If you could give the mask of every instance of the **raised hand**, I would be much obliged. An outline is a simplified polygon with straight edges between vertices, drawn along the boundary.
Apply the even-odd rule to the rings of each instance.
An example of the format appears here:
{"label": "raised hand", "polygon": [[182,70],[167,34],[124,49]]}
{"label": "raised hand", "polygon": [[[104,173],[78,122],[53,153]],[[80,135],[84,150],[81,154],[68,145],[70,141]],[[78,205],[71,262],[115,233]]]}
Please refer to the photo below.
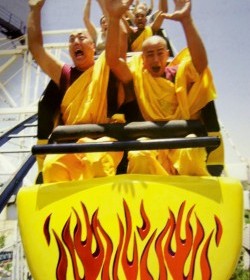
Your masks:
{"label": "raised hand", "polygon": [[132,4],[133,0],[105,0],[105,4],[107,12],[110,17],[116,17],[121,18],[125,13],[128,9],[131,4]]}
{"label": "raised hand", "polygon": [[190,18],[191,10],[191,0],[174,0],[175,5],[175,9],[173,13],[163,13],[162,16],[163,17],[167,19],[169,19],[177,21],[182,21],[187,18]]}
{"label": "raised hand", "polygon": [[44,4],[46,0],[28,0],[29,6],[32,7],[37,7],[41,8]]}

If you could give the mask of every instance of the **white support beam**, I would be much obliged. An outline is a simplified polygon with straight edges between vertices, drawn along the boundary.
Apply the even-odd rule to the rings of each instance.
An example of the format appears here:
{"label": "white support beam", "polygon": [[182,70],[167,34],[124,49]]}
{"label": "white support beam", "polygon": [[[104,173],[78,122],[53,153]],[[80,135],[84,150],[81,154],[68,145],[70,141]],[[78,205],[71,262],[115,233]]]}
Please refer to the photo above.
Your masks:
{"label": "white support beam", "polygon": [[18,57],[17,55],[13,55],[9,60],[2,65],[0,67],[0,74],[8,68],[11,64],[15,62],[15,61]]}
{"label": "white support beam", "polygon": [[36,107],[38,106],[33,106],[31,107],[27,107],[5,108],[1,108],[0,111],[0,115],[5,115],[22,114],[33,114],[37,113],[38,108]]}
{"label": "white support beam", "polygon": [[9,104],[11,107],[16,107],[17,105],[16,103],[6,89],[2,83],[0,81],[0,88],[4,94],[6,98],[6,100]]}
{"label": "white support beam", "polygon": [[20,54],[19,55],[23,54],[23,49],[16,48],[16,49],[0,50],[0,56],[12,55],[16,55]]}

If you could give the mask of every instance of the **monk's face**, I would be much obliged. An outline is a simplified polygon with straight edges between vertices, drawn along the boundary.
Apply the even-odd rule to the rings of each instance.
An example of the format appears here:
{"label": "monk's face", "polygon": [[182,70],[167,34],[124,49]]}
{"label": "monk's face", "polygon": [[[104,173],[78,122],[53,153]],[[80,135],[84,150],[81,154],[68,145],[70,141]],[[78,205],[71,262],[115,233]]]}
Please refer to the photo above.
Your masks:
{"label": "monk's face", "polygon": [[166,64],[167,60],[169,56],[169,51],[167,50],[165,41],[161,38],[157,38],[151,37],[151,38],[145,41],[143,45],[142,55],[144,64],[144,68],[148,70],[149,73],[154,77],[160,77],[164,76]]}
{"label": "monk's face", "polygon": [[91,38],[87,32],[74,32],[70,34],[69,41],[69,52],[72,59],[76,67],[81,70],[84,71],[90,67],[94,64],[94,53],[95,51],[94,44]]}
{"label": "monk's face", "polygon": [[137,8],[135,12],[135,16],[134,21],[135,24],[139,30],[142,29],[144,29],[146,25],[147,21],[146,14],[146,10],[143,8]]}

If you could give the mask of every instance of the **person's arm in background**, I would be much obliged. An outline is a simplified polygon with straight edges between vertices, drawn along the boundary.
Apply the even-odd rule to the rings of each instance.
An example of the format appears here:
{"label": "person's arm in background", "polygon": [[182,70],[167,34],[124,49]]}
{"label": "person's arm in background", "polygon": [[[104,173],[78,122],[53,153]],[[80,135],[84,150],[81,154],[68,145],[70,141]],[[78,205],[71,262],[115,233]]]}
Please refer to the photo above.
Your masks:
{"label": "person's arm in background", "polygon": [[[132,80],[132,75],[126,62],[126,61],[122,55],[121,47],[122,43],[127,44],[126,36],[121,35],[121,20],[126,11],[131,4],[133,0],[129,0],[126,2],[121,2],[121,0],[106,0],[106,9],[108,13],[109,22],[108,27],[107,39],[106,44],[106,55],[107,63],[109,64],[110,68],[119,80],[124,83],[127,83]],[[122,42],[122,40],[126,40],[126,42]]]}
{"label": "person's arm in background", "polygon": [[152,13],[152,12],[154,8],[154,0],[150,0],[150,5],[148,7],[148,12],[151,13]]}
{"label": "person's arm in background", "polygon": [[131,5],[134,3],[135,8],[140,2],[140,0],[135,0],[131,2]]}
{"label": "person's arm in background", "polygon": [[134,14],[131,10],[127,10],[125,14],[124,15],[124,19],[128,20],[126,21],[130,23],[128,23],[129,26],[129,24],[133,26],[134,24]]}
{"label": "person's arm in background", "polygon": [[105,0],[97,0],[97,2],[98,2],[104,16],[106,16],[108,18],[107,10],[106,9]]}
{"label": "person's arm in background", "polygon": [[28,15],[27,24],[28,47],[34,59],[44,72],[59,86],[60,79],[63,63],[50,54],[43,46],[43,38],[41,26],[41,13],[45,0],[29,0],[29,4],[30,10]]}
{"label": "person's arm in background", "polygon": [[164,17],[162,17],[162,13],[161,11],[157,11],[159,12],[155,13],[153,22],[150,25],[154,35],[155,34],[159,31],[159,28],[160,30],[162,24],[164,20]]}
{"label": "person's arm in background", "polygon": [[126,30],[129,35],[131,33],[135,31],[132,30],[134,30],[133,26],[130,25],[128,21],[125,17],[125,16],[124,14],[121,20],[123,22],[123,26]]}
{"label": "person's arm in background", "polygon": [[158,7],[159,11],[161,11],[165,13],[169,12],[168,11],[168,0],[159,0]]}
{"label": "person's arm in background", "polygon": [[128,32],[127,27],[125,21],[127,20],[121,19],[120,22],[120,31],[119,38],[120,58],[123,58],[125,60],[127,59],[128,43]]}
{"label": "person's arm in background", "polygon": [[208,66],[208,61],[205,47],[201,38],[197,30],[191,15],[191,0],[181,1],[183,0],[176,0],[175,3],[175,11],[170,14],[162,14],[163,17],[167,19],[178,21],[181,23],[184,31],[187,43],[192,59],[194,65],[198,73],[200,73]]}
{"label": "person's arm in background", "polygon": [[159,0],[158,5],[158,10],[154,11],[150,16],[149,19],[149,21],[151,24],[159,13],[160,12],[167,13],[168,11],[168,0]]}
{"label": "person's arm in background", "polygon": [[85,26],[93,41],[96,42],[97,38],[97,31],[95,26],[91,20],[90,19],[91,1],[92,0],[85,0],[84,8],[83,13],[83,19]]}

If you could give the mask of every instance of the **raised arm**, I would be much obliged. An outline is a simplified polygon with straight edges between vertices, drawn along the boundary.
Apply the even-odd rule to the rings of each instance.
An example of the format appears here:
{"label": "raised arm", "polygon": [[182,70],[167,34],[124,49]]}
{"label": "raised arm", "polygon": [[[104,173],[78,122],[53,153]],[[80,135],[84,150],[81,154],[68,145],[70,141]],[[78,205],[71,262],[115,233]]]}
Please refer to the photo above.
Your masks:
{"label": "raised arm", "polygon": [[162,13],[163,12],[159,11],[155,13],[154,19],[152,23],[150,24],[153,32],[154,34],[160,29],[164,19],[164,17],[162,17]]}
{"label": "raised arm", "polygon": [[92,0],[85,0],[84,8],[83,13],[83,19],[85,26],[93,41],[96,42],[97,36],[97,31],[95,26],[91,20],[90,19],[91,1]]}
{"label": "raised arm", "polygon": [[106,9],[105,0],[97,0],[97,2],[98,2],[104,16],[108,18],[107,10]]}
{"label": "raised arm", "polygon": [[159,0],[158,7],[159,11],[161,11],[165,13],[169,12],[168,11],[168,0]]}
{"label": "raised arm", "polygon": [[159,0],[158,7],[158,11],[156,11],[153,15],[153,22],[150,24],[153,31],[155,34],[160,29],[164,19],[164,17],[162,17],[162,13],[167,13],[168,11],[168,0]]}
{"label": "raised arm", "polygon": [[170,14],[161,14],[164,18],[172,20],[179,21],[182,25],[185,35],[187,41],[187,45],[189,49],[192,59],[194,65],[197,71],[200,73],[207,67],[208,63],[206,51],[202,40],[197,30],[193,20],[191,16],[191,0],[175,0],[175,11]]}
{"label": "raised arm", "polygon": [[34,58],[37,63],[46,74],[58,85],[60,80],[61,72],[63,65],[63,63],[58,60],[54,57],[44,48],[43,43],[43,39],[41,27],[41,11],[44,4],[46,0],[29,0],[29,5],[30,9],[27,22],[28,47]]}
{"label": "raised arm", "polygon": [[152,12],[154,8],[154,0],[150,0],[150,5],[148,6],[148,10],[150,10]]}
{"label": "raised arm", "polygon": [[[122,57],[121,52],[122,46],[127,43],[126,37],[121,35],[121,21],[122,17],[128,8],[132,1],[133,0],[128,0],[127,2],[123,2],[120,0],[106,0],[106,9],[108,14],[109,20],[107,37],[106,46],[106,58],[109,65],[111,69],[114,73],[118,79],[124,83],[127,83],[132,80],[132,76],[125,59]],[[123,37],[123,42],[121,41]]]}

